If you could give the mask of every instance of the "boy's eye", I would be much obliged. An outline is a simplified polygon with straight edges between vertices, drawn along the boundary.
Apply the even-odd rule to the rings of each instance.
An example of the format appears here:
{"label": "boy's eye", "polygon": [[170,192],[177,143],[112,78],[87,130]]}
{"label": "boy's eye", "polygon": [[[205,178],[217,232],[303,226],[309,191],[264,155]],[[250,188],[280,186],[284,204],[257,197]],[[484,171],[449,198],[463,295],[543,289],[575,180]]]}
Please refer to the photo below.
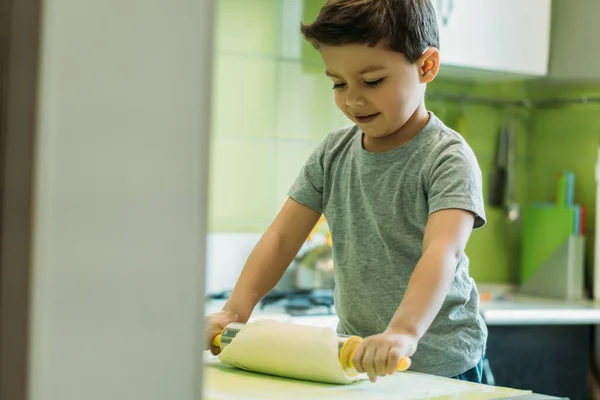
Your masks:
{"label": "boy's eye", "polygon": [[334,89],[339,89],[344,87],[345,85],[345,83],[334,83],[333,88]]}
{"label": "boy's eye", "polygon": [[382,78],[375,81],[364,82],[370,87],[376,87],[382,84],[384,80],[384,78]]}

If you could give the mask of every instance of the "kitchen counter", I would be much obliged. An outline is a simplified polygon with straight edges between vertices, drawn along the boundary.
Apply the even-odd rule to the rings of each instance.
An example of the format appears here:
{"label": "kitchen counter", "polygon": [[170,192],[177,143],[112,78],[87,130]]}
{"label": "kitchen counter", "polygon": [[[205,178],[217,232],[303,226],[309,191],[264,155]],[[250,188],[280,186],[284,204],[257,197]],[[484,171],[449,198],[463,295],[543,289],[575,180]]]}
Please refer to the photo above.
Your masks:
{"label": "kitchen counter", "polygon": [[[249,321],[254,321],[264,319],[271,319],[279,321],[287,322],[291,322],[292,318],[290,314],[286,313],[282,307],[273,306],[266,309],[262,310],[257,306],[251,316]],[[225,300],[210,300],[205,303],[205,315],[206,315],[220,311],[222,309],[226,302]]]}
{"label": "kitchen counter", "polygon": [[544,298],[519,294],[513,287],[507,286],[499,289],[498,286],[480,285],[479,287],[481,296],[480,311],[487,325],[600,325],[600,302],[588,300],[565,300]]}
{"label": "kitchen counter", "polygon": [[[590,333],[596,326],[600,327],[600,303],[588,300],[578,300],[568,301],[523,295],[511,288],[483,285],[479,285],[479,291],[481,295],[480,312],[489,329],[488,354],[496,384],[500,386],[528,389],[538,393],[545,393],[575,398],[582,398],[575,387],[585,388],[589,368],[588,363],[580,360],[589,358],[590,350]],[[273,319],[300,324],[336,329],[338,321],[337,315],[294,316],[287,313],[284,308],[274,303],[262,309],[257,306],[250,320]],[[211,300],[206,305],[206,313],[218,311],[224,306],[225,300]],[[542,365],[543,372],[534,372],[531,368],[531,359],[538,359],[538,365]],[[560,365],[572,365],[567,374]]]}
{"label": "kitchen counter", "polygon": [[205,395],[208,399],[221,400],[242,398],[247,399],[329,399],[333,398],[356,399],[398,399],[398,390],[402,390],[402,398],[407,400],[428,398],[443,399],[467,399],[471,400],[496,399],[528,399],[548,399],[549,397],[535,395],[530,391],[484,385],[412,372],[404,372],[381,378],[374,384],[368,381],[362,381],[347,385],[333,385],[302,381],[249,372],[227,366],[207,357],[205,361],[206,388]]}
{"label": "kitchen counter", "polygon": [[590,356],[593,352],[592,335],[600,324],[600,303],[588,300],[564,300],[545,298],[520,294],[513,286],[502,290],[491,289],[486,285],[478,285],[481,298],[481,313],[488,328],[487,350],[486,354],[491,372],[497,385],[528,389],[557,396],[563,396],[575,400],[590,398],[588,383],[591,372]]}
{"label": "kitchen counter", "polygon": [[600,303],[589,301],[567,301],[543,299],[521,296],[516,296],[515,298],[503,301],[490,301],[481,303],[481,313],[487,325],[568,325],[577,324],[600,325]]}
{"label": "kitchen counter", "polygon": [[[481,285],[480,290],[481,295],[480,312],[487,325],[600,325],[600,302],[588,300],[562,300],[543,298],[518,294],[514,289],[506,288],[499,289],[493,286]],[[338,319],[335,314],[323,315],[293,316],[285,312],[283,308],[273,304],[262,310],[257,306],[250,320],[271,319],[296,323],[336,328]],[[206,303],[205,310],[207,314],[221,310],[226,300],[211,300]]]}
{"label": "kitchen counter", "polygon": [[[249,322],[265,319],[271,319],[279,321],[288,322],[304,325],[325,327],[329,327],[336,330],[338,322],[338,316],[334,313],[327,315],[314,315],[294,316],[285,312],[284,308],[276,305],[271,305],[262,310],[261,310],[259,306],[256,307],[250,318]],[[205,305],[205,314],[207,314],[220,311],[225,303],[225,300],[210,300]]]}

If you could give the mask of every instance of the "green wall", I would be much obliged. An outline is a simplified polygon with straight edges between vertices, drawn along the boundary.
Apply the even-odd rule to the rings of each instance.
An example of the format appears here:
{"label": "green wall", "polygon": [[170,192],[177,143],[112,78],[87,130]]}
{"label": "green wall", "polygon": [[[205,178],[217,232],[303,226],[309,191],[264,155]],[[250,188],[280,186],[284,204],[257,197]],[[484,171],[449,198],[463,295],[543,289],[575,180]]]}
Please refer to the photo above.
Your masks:
{"label": "green wall", "polygon": [[[576,176],[574,200],[586,208],[587,261],[593,262],[593,249],[595,222],[595,209],[596,193],[595,168],[600,142],[600,102],[578,103],[555,106],[538,107],[531,111],[531,129],[529,134],[528,155],[528,178],[529,182],[527,196],[530,201],[552,201],[554,186],[553,178],[559,170],[572,170]],[[540,99],[600,97],[600,83],[595,84],[566,86],[562,85],[530,85],[529,89],[530,97]]]}
{"label": "green wall", "polygon": [[[293,11],[282,9],[282,0],[218,0],[218,9],[215,68],[210,200],[210,231],[215,232],[261,232],[265,230],[285,200],[287,190],[309,154],[331,129],[349,123],[334,104],[330,81],[324,76],[320,59],[314,49],[302,41],[298,29],[298,19],[311,20],[321,0],[306,0],[307,7],[300,10],[294,25],[282,21],[294,21]],[[439,93],[498,98],[550,97],[567,92],[574,95],[591,94],[587,88],[547,90],[542,86],[530,86],[522,83],[480,84],[445,81],[438,79],[428,87],[427,106],[450,126],[463,134],[475,151],[484,175],[484,190],[487,197],[487,179],[494,162],[497,137],[502,123],[511,123],[517,134],[517,200],[523,204],[527,201],[549,199],[552,173],[566,167],[577,173],[576,199],[588,207],[588,229],[592,229],[595,188],[593,173],[600,128],[599,105],[577,105],[552,109],[511,109],[475,103],[437,100],[432,94]],[[473,277],[479,282],[508,282],[517,280],[519,228],[508,223],[503,211],[486,207],[488,226],[473,233],[467,249]]]}
{"label": "green wall", "polygon": [[[489,176],[496,161],[496,145],[499,131],[505,123],[513,127],[517,138],[517,145],[515,194],[518,201],[522,204],[526,201],[527,189],[527,134],[529,119],[528,110],[512,109],[468,102],[462,103],[426,99],[426,106],[440,116],[448,126],[460,132],[472,147],[478,159],[483,175],[483,188],[485,199],[487,198]],[[487,225],[483,228],[473,232],[466,251],[471,261],[470,267],[473,277],[479,282],[508,282],[516,280],[518,273],[518,253],[514,251],[519,241],[519,227],[509,223],[504,210],[490,207],[486,204]],[[489,84],[477,84],[471,85],[450,83],[438,80],[429,86],[428,92],[432,94],[441,92],[451,94],[459,94],[474,97],[496,98],[515,97],[519,98],[525,96],[523,85],[517,83]]]}

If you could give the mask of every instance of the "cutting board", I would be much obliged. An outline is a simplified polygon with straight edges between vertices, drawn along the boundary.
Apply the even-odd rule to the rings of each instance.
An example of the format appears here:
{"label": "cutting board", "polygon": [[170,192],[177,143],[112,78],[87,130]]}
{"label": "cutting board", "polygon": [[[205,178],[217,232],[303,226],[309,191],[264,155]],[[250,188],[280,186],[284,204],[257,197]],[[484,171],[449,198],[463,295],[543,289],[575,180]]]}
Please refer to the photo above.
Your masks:
{"label": "cutting board", "polygon": [[521,263],[520,271],[521,275],[521,282],[527,282],[535,273],[540,266],[549,259],[556,250],[567,241],[574,231],[574,222],[575,212],[574,208],[568,207],[559,207],[541,204],[542,205],[530,205],[524,209],[523,216]]}
{"label": "cutting board", "polygon": [[376,400],[401,399],[405,400],[420,399],[462,399],[473,400],[496,399],[526,395],[532,392],[499,387],[488,386],[412,372],[405,372],[382,378],[375,383],[363,381],[348,385],[330,385],[283,378],[245,371],[222,364],[216,358],[205,361],[204,378],[204,400],[263,400],[330,399],[339,397],[345,400],[362,399]]}

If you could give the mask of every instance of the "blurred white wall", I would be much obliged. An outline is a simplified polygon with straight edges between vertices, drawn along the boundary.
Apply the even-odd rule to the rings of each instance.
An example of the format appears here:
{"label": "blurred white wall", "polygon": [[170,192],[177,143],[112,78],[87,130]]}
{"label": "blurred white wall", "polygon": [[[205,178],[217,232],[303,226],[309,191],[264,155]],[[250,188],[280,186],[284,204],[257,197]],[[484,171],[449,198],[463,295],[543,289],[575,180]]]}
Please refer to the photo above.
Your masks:
{"label": "blurred white wall", "polygon": [[203,265],[205,256],[206,159],[208,152],[212,19],[212,0],[51,0],[43,3],[35,215],[30,372],[30,399],[35,400],[157,399],[197,400],[202,356]]}

